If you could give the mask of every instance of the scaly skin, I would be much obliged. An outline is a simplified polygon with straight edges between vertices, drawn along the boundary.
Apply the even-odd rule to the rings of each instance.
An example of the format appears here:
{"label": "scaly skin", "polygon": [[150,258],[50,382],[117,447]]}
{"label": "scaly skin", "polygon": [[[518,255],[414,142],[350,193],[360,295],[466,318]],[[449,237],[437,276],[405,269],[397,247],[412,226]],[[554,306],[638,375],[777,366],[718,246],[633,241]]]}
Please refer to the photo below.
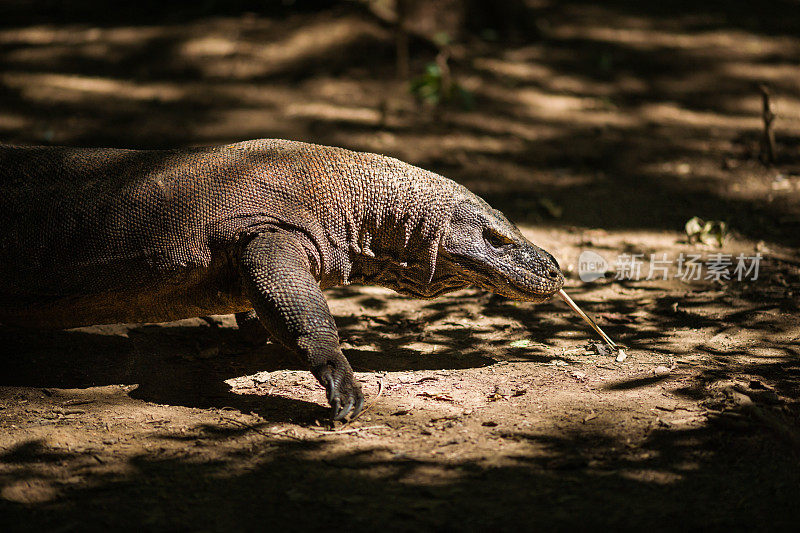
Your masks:
{"label": "scaly skin", "polygon": [[0,146],[0,323],[57,328],[120,322],[159,322],[212,314],[237,313],[237,321],[250,339],[263,341],[267,334],[304,359],[327,391],[335,420],[360,411],[364,398],[340,349],[338,335],[321,289],[351,283],[377,284],[416,297],[431,298],[472,284],[514,299],[542,301],[557,293],[564,280],[553,257],[525,239],[514,225],[478,197],[453,181],[388,157],[290,141],[258,140],[219,147],[169,151]]}

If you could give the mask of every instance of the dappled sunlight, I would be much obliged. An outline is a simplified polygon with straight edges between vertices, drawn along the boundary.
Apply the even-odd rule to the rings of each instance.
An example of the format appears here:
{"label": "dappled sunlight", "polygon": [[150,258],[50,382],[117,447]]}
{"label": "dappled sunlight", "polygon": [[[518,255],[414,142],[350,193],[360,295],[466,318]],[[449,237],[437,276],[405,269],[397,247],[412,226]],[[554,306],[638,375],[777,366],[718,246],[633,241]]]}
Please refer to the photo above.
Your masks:
{"label": "dappled sunlight", "polygon": [[[208,34],[185,41],[178,49],[179,56],[190,63],[205,76],[213,78],[228,77],[239,79],[255,78],[280,73],[288,67],[292,69],[307,59],[341,53],[349,47],[364,41],[381,41],[386,34],[373,24],[357,18],[345,17],[340,19],[322,20],[315,23],[302,25],[288,35],[269,44],[230,36],[230,31],[214,35],[213,30]],[[262,30],[280,34],[285,32],[274,24]]]}
{"label": "dappled sunlight", "polygon": [[306,104],[290,104],[285,111],[287,116],[293,118],[297,117],[308,118],[313,118],[322,120],[350,122],[358,124],[368,124],[377,125],[380,123],[381,115],[377,110],[363,107],[350,107],[321,103],[308,103]]}
{"label": "dappled sunlight", "polygon": [[[276,342],[254,347],[244,342],[232,315],[157,324],[118,324],[49,332],[0,327],[0,415],[0,530],[8,519],[43,530],[83,531],[89,521],[97,529],[298,530],[461,530],[574,529],[575,523],[609,529],[664,528],[682,521],[691,529],[757,529],[796,510],[800,429],[800,257],[800,87],[797,75],[800,17],[793,2],[768,4],[546,1],[524,2],[523,30],[507,34],[491,20],[466,20],[444,55],[441,34],[412,31],[409,36],[410,79],[397,79],[395,27],[359,3],[184,3],[161,5],[154,19],[80,0],[51,21],[21,0],[0,25],[0,143],[161,148],[231,143],[250,138],[285,138],[386,154],[449,177],[478,193],[520,227],[527,239],[553,254],[566,277],[565,291],[628,353],[624,362],[601,352],[596,334],[557,297],[540,304],[505,299],[472,287],[432,300],[414,300],[380,287],[346,286],[325,291],[345,354],[365,392],[368,410],[347,425],[329,423],[326,392],[301,361]],[[663,255],[671,262],[682,254],[764,255],[758,280],[681,279],[672,269],[666,279],[580,278],[579,256],[587,250],[602,256],[613,267],[621,254]],[[471,98],[439,106],[412,96],[408,83],[446,55],[452,79]],[[761,164],[762,82],[772,90],[776,163]],[[684,227],[692,217],[727,223],[731,231],[718,243],[690,242]]]}
{"label": "dappled sunlight", "polygon": [[620,114],[605,102],[595,98],[558,95],[534,89],[507,89],[496,86],[488,86],[481,89],[481,93],[486,97],[514,108],[516,116],[537,119],[553,123],[568,124],[574,128],[599,126],[631,128],[637,124],[636,117],[625,116]]}
{"label": "dappled sunlight", "polygon": [[[651,27],[633,28],[627,27],[607,27],[586,23],[579,25],[561,24],[552,29],[551,36],[561,39],[588,39],[600,42],[623,44],[643,51],[656,51],[660,49],[677,49],[698,54],[699,56],[713,55],[716,60],[721,56],[723,60],[732,58],[754,60],[780,55],[788,60],[800,53],[800,42],[797,38],[781,37],[768,37],[730,29],[705,32],[660,31]],[[641,26],[650,26],[648,22],[640,19]],[[630,23],[624,19],[620,19],[621,25]],[[604,22],[608,21],[609,17],[603,17]]]}
{"label": "dappled sunlight", "polygon": [[24,114],[9,113],[0,113],[0,129],[10,132],[16,131],[23,129],[30,128],[32,121]]}
{"label": "dappled sunlight", "polygon": [[49,25],[0,29],[0,44],[9,45],[50,46],[66,45],[75,46],[72,50],[80,51],[82,46],[93,46],[99,42],[117,46],[134,45],[181,31],[180,27],[166,25],[162,26],[135,26],[107,28],[92,28],[71,26]]}
{"label": "dappled sunlight", "polygon": [[679,126],[724,128],[737,131],[745,128],[756,132],[760,126],[760,119],[756,116],[745,118],[728,116],[722,113],[708,112],[702,112],[683,108],[679,105],[668,103],[643,105],[639,112],[642,117],[648,121],[662,125]]}
{"label": "dappled sunlight", "polygon": [[175,102],[186,98],[189,91],[173,83],[139,83],[127,80],[122,80],[74,75],[19,73],[1,74],[0,80],[5,86],[19,90],[22,96],[28,99],[54,103],[77,103],[95,99],[100,96],[115,100],[124,100],[166,102]]}
{"label": "dappled sunlight", "polygon": [[[106,403],[114,394],[94,403],[77,404],[97,419],[95,425],[83,428],[83,441],[65,447],[56,435],[39,438],[35,429],[27,440],[3,448],[0,464],[3,497],[14,515],[30,504],[80,502],[80,507],[66,508],[57,515],[62,523],[97,514],[113,501],[118,516],[131,521],[145,508],[148,518],[162,520],[155,501],[165,494],[191,492],[191,506],[176,505],[168,522],[188,524],[245,523],[262,523],[303,525],[317,519],[306,514],[286,515],[285,507],[312,502],[335,506],[357,503],[362,520],[401,516],[408,505],[435,506],[439,512],[423,520],[434,524],[457,518],[476,524],[502,526],[522,517],[568,524],[569,514],[611,498],[615,507],[596,519],[601,523],[629,523],[631,513],[665,518],[686,504],[673,491],[702,494],[715,504],[707,507],[694,506],[700,521],[718,517],[746,501],[752,513],[776,485],[764,485],[765,473],[757,470],[754,453],[739,446],[731,434],[719,441],[701,411],[680,409],[682,405],[663,400],[655,413],[633,408],[629,413],[624,440],[607,429],[616,419],[603,398],[574,393],[565,403],[553,404],[555,398],[547,395],[522,418],[507,418],[456,409],[452,414],[425,424],[419,408],[403,418],[406,432],[421,436],[408,447],[389,426],[392,410],[407,404],[397,400],[397,391],[429,389],[436,381],[408,382],[398,389],[392,380],[385,400],[372,415],[372,420],[351,426],[357,433],[333,432],[318,426],[303,427],[263,422],[257,417],[230,409],[206,416],[198,412],[181,421],[165,407],[147,407],[120,396],[116,405]],[[145,427],[144,438],[119,449],[112,455],[102,449],[103,424]],[[789,482],[796,473],[784,451],[774,450],[769,473],[777,484]],[[464,448],[464,429],[476,427],[490,439]],[[74,418],[58,422],[60,432],[81,421]],[[393,505],[373,497],[376,492],[393,495]],[[56,471],[36,467],[47,463],[59,465]],[[47,403],[37,399],[28,408],[38,409]],[[710,451],[704,447],[713,438],[717,441]],[[62,402],[75,397],[58,392]],[[258,516],[246,511],[258,504]],[[760,483],[740,483],[754,476]],[[556,506],[563,514],[552,517]],[[149,490],[137,489],[143,482]]]}

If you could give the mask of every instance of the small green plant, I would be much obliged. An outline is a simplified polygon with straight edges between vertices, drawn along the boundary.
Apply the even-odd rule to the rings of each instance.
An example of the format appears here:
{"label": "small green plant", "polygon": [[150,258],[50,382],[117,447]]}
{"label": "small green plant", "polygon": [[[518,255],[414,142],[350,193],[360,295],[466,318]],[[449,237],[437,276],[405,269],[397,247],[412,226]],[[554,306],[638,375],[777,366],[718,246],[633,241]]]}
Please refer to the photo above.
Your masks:
{"label": "small green plant", "polygon": [[470,111],[474,106],[473,96],[470,92],[451,79],[449,72],[444,72],[438,63],[429,63],[426,67],[424,73],[411,81],[410,92],[418,99],[433,106],[446,105],[455,105]]}
{"label": "small green plant", "polygon": [[685,223],[685,232],[688,238],[689,243],[698,242],[709,245],[714,245],[721,247],[729,234],[729,229],[727,224],[723,221],[714,220],[710,221],[706,221],[698,217],[694,217]]}

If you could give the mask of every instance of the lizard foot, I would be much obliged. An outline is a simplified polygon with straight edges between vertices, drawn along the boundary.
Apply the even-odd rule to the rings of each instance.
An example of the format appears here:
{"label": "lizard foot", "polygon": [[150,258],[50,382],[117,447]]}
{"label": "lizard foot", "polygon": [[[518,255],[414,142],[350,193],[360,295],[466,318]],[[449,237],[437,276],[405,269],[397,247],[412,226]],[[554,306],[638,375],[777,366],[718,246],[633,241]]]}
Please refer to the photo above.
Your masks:
{"label": "lizard foot", "polygon": [[332,408],[331,415],[331,420],[342,420],[350,413],[352,419],[358,415],[364,406],[364,398],[359,384],[357,384],[350,368],[336,368],[329,364],[325,364],[314,371],[315,376],[326,389],[327,399]]}
{"label": "lizard foot", "polygon": [[269,335],[267,331],[260,322],[257,315],[254,310],[244,312],[236,313],[235,318],[240,331],[240,336],[242,343],[250,347],[255,347],[265,345],[269,339]]}

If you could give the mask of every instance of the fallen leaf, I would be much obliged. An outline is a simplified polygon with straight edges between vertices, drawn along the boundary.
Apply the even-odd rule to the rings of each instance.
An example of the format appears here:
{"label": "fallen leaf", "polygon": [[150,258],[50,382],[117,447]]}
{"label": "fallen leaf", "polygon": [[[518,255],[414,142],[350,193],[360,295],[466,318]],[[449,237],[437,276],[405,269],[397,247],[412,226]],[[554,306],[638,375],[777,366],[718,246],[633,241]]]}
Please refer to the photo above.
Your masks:
{"label": "fallen leaf", "polygon": [[417,396],[433,399],[439,401],[443,401],[454,402],[453,398],[447,394],[434,394],[426,392],[422,392],[417,394]]}
{"label": "fallen leaf", "polygon": [[613,355],[613,351],[611,347],[603,343],[597,342],[591,342],[586,345],[585,349],[591,353],[602,356],[609,356]]}

